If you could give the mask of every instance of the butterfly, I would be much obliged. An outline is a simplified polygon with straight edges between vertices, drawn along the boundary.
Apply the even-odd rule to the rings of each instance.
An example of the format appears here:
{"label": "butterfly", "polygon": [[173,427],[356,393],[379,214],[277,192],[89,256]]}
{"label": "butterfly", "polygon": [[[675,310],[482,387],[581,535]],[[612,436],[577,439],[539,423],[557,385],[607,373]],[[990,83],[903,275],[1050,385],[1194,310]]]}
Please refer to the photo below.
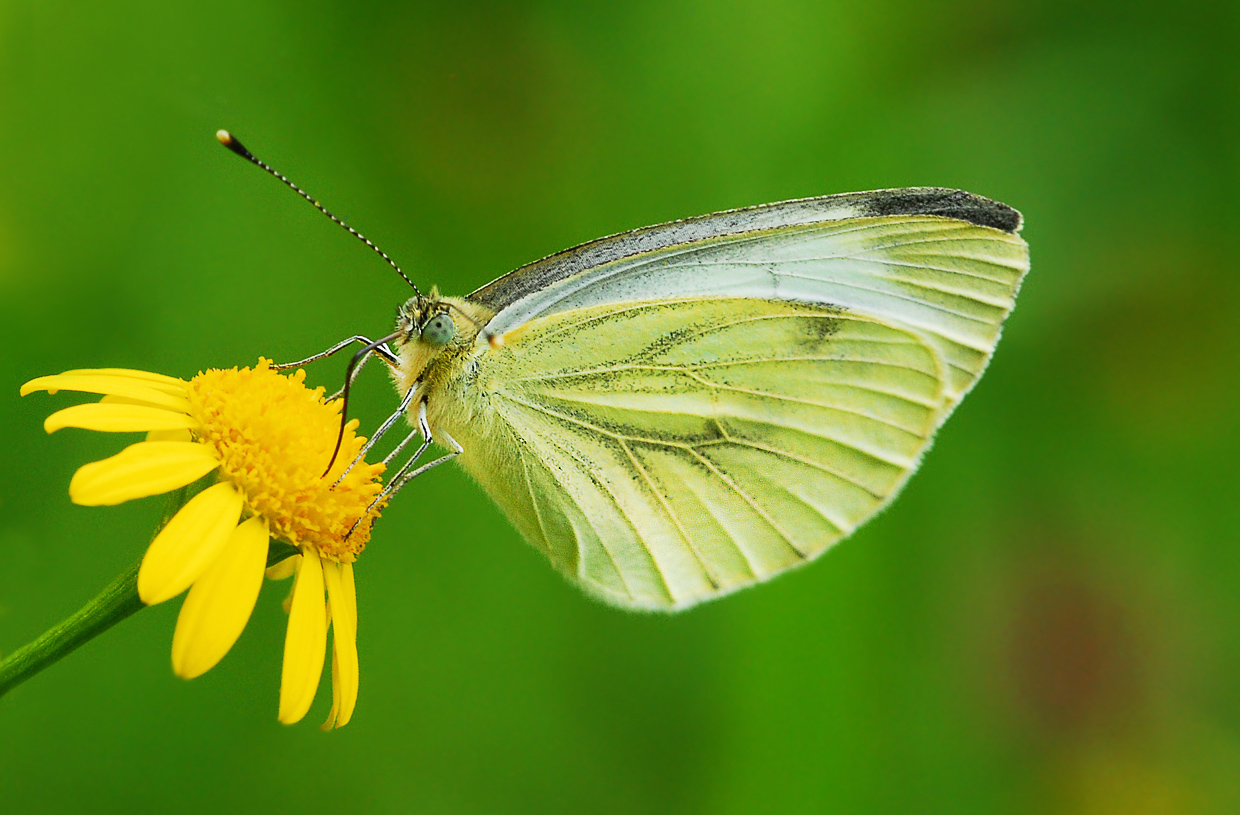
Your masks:
{"label": "butterfly", "polygon": [[[389,490],[454,457],[552,566],[595,598],[630,609],[676,610],[755,584],[814,559],[886,507],[916,469],[936,432],[988,365],[1030,263],[1019,211],[958,189],[908,188],[808,198],[706,215],[601,238],[526,265],[461,298],[418,293],[400,307],[394,333],[365,347],[389,362],[402,410],[413,418],[423,445],[389,484]],[[433,438],[449,449],[447,456],[412,469]]]}

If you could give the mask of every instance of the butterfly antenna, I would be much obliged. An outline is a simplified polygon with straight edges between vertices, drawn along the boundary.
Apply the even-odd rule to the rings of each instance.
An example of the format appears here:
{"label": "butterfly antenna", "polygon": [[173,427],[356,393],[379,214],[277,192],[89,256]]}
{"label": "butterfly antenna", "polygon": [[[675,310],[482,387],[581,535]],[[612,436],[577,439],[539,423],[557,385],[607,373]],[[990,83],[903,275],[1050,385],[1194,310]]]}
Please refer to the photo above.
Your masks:
{"label": "butterfly antenna", "polygon": [[236,138],[227,131],[222,129],[216,133],[217,140],[229,150],[268,173],[290,188],[324,215],[358,239],[383,258],[405,281],[412,288],[419,299],[425,299],[416,285],[387,254],[359,232],[344,222],[328,210],[315,199],[282,174],[255,156]]}

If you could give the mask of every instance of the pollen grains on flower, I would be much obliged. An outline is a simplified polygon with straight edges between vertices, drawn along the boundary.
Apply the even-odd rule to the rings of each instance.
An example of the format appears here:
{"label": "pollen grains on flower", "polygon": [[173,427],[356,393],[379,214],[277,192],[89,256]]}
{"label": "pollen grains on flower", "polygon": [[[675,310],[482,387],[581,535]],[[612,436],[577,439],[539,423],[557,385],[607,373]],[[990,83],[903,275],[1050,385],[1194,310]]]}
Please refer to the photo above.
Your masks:
{"label": "pollen grains on flower", "polygon": [[333,709],[326,726],[341,726],[349,721],[357,695],[356,604],[353,566],[383,505],[367,510],[382,490],[383,465],[362,461],[345,473],[366,440],[356,435],[357,422],[349,422],[331,471],[323,475],[340,431],[340,404],[305,386],[303,370],[287,376],[273,370],[265,359],[253,368],[210,369],[187,381],[147,372],[124,369],[76,370],[28,381],[20,392],[68,390],[99,394],[102,401],[62,409],[44,421],[47,432],[72,427],[108,432],[147,432],[147,438],[104,460],[81,466],[70,483],[70,499],[82,505],[111,505],[185,487],[214,472],[215,483],[190,498],[154,538],[143,559],[138,576],[138,595],[150,605],[190,590],[179,615],[172,651],[173,669],[186,679],[213,668],[240,636],[256,603],[272,537],[293,545],[299,551],[285,650],[279,719],[287,724],[302,719],[313,700],[324,660],[328,626],[333,629]]}
{"label": "pollen grains on flower", "polygon": [[340,479],[341,475],[359,452],[366,439],[356,435],[357,421],[348,422],[344,441],[330,472],[324,477],[323,468],[333,455],[339,429],[340,401],[324,402],[321,388],[311,391],[304,386],[304,370],[285,377],[261,367],[254,369],[209,370],[196,376],[188,385],[189,414],[201,424],[200,440],[214,450],[220,464],[220,477],[239,486],[248,512],[268,519],[273,536],[296,546],[310,546],[328,561],[353,563],[369,538],[369,524],[362,524],[349,536],[349,530],[382,489],[377,480],[384,470],[383,464],[360,463]]}

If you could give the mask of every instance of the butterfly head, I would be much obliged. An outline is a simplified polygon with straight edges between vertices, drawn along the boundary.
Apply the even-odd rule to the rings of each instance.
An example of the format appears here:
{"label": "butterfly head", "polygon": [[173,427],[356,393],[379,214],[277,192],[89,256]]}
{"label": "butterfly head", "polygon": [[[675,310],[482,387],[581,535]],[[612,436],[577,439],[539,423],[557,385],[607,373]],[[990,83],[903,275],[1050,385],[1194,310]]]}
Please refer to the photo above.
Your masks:
{"label": "butterfly head", "polygon": [[441,296],[433,289],[429,295],[412,297],[399,307],[396,324],[397,338],[395,342],[400,352],[400,380],[411,385],[418,382],[429,383],[452,377],[454,373],[463,371],[467,359],[477,351],[475,347],[480,336],[487,337],[491,347],[496,347],[496,339],[484,330],[485,323],[495,315],[491,310],[465,299]]}
{"label": "butterfly head", "polygon": [[407,301],[398,309],[397,330],[402,333],[398,343],[403,346],[417,344],[427,351],[434,352],[451,345],[458,335],[456,323],[453,318],[450,305],[433,291],[429,297],[414,296]]}
{"label": "butterfly head", "polygon": [[502,346],[502,337],[486,331],[484,325],[495,313],[483,307],[460,298],[441,297],[436,290],[432,290],[429,296],[417,295],[409,299],[399,308],[396,327],[401,336],[398,341],[401,346],[418,345],[422,351],[433,353],[451,346],[472,344],[480,334],[487,339],[492,348]]}

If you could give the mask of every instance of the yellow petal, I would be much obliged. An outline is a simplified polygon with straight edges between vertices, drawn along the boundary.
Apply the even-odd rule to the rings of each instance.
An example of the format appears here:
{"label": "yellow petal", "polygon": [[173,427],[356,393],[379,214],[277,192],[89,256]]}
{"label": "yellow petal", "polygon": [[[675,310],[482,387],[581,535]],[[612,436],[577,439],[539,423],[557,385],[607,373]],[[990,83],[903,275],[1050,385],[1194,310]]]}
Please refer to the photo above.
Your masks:
{"label": "yellow petal", "polygon": [[207,571],[228,542],[239,519],[242,507],[242,496],[230,482],[223,482],[207,488],[187,502],[158,534],[146,552],[139,570],[138,587],[140,598],[148,605],[162,602],[182,592]]}
{"label": "yellow petal", "polygon": [[70,427],[105,432],[138,432],[194,428],[198,423],[186,414],[156,407],[108,403],[89,403],[69,407],[52,414],[45,419],[44,426],[46,432],[51,433],[63,428]]}
{"label": "yellow petal", "polygon": [[297,554],[289,557],[267,568],[266,575],[269,579],[278,580],[285,579],[294,575],[301,559],[301,555]]}
{"label": "yellow petal", "polygon": [[176,429],[154,430],[147,432],[146,441],[151,442],[188,442],[193,440],[193,435],[189,429]]}
{"label": "yellow petal", "polygon": [[193,583],[180,611],[172,645],[172,664],[177,675],[187,679],[197,677],[216,665],[237,640],[249,619],[259,594],[268,547],[269,533],[266,521],[260,517],[252,517],[233,529],[225,546],[205,573]]}
{"label": "yellow petal", "polygon": [[341,705],[341,690],[339,660],[339,652],[333,643],[332,656],[332,705],[326,720],[320,726],[320,730],[327,731],[336,727]]}
{"label": "yellow petal", "polygon": [[185,393],[186,382],[176,378],[156,373],[131,369],[115,368],[102,368],[100,369],[76,369],[63,372],[62,375],[88,376],[94,375],[133,379],[145,383],[149,387],[155,387],[172,392]]}
{"label": "yellow petal", "polygon": [[[133,398],[108,394],[101,397],[98,404],[120,404],[141,405],[149,407],[160,407],[149,402]],[[166,410],[167,408],[160,408]]]}
{"label": "yellow petal", "polygon": [[22,396],[38,390],[46,390],[53,393],[59,390],[66,390],[127,397],[174,410],[185,412],[189,409],[188,401],[183,397],[167,393],[138,381],[119,377],[75,374],[67,375],[63,374],[36,378],[24,384],[19,391]]}
{"label": "yellow petal", "polygon": [[350,631],[348,639],[349,648],[352,652],[353,668],[355,675],[352,685],[353,689],[352,696],[345,696],[337,727],[343,726],[349,722],[354,711],[358,692],[360,673],[356,642],[358,626],[358,617],[354,571],[354,565],[350,563],[340,564],[343,605],[347,612]]}
{"label": "yellow petal", "polygon": [[359,665],[356,644],[357,621],[356,598],[352,564],[339,564],[331,562],[323,562],[324,576],[332,610],[333,644],[333,710],[323,728],[344,726],[350,719],[357,699],[359,683]]}
{"label": "yellow petal", "polygon": [[68,490],[72,501],[85,506],[114,505],[128,500],[163,493],[189,484],[220,466],[215,454],[207,445],[191,442],[138,442],[107,459],[84,465],[73,476]]}
{"label": "yellow petal", "polygon": [[325,653],[327,624],[324,613],[323,572],[318,555],[307,549],[303,554],[295,581],[284,650],[278,721],[287,724],[295,723],[305,716],[314,698],[322,671]]}

